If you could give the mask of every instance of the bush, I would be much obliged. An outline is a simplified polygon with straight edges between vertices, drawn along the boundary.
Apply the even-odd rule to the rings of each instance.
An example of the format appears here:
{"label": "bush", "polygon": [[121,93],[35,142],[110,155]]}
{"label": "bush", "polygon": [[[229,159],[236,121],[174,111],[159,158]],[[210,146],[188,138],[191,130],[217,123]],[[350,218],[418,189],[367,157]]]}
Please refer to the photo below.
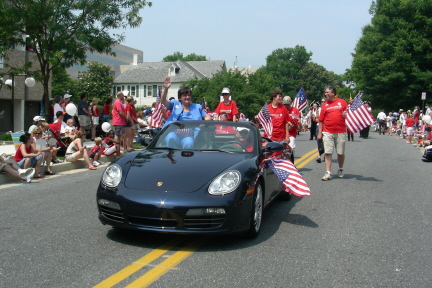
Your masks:
{"label": "bush", "polygon": [[5,134],[1,136],[0,139],[2,141],[12,141],[12,135],[10,134]]}

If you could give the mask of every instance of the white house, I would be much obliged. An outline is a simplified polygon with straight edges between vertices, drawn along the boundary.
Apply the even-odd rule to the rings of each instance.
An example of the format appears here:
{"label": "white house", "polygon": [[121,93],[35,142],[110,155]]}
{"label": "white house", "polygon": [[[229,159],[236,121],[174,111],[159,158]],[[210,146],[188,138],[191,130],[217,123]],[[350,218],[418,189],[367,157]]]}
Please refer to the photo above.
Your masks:
{"label": "white house", "polygon": [[201,79],[205,77],[212,78],[215,73],[222,70],[226,71],[226,66],[225,61],[219,60],[215,61],[187,61],[165,62],[156,62],[132,63],[131,65],[123,66],[121,70],[125,70],[121,74],[114,79],[113,88],[114,95],[119,91],[129,91],[129,95],[137,98],[137,106],[149,106],[156,101],[157,94],[159,89],[163,90],[163,82],[166,77],[170,76],[172,84],[169,90],[168,99],[174,96],[177,100],[177,91],[183,83],[195,77]]}

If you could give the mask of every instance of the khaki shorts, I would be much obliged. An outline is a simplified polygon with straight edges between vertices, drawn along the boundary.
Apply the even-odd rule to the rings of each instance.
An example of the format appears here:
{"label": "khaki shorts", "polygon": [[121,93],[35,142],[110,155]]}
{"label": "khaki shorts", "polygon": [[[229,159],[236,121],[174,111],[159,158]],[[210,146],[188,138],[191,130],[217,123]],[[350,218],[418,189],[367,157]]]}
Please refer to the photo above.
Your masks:
{"label": "khaki shorts", "polygon": [[81,127],[85,127],[89,125],[90,124],[90,120],[91,120],[89,116],[87,115],[78,115],[79,123]]}
{"label": "khaki shorts", "polygon": [[336,146],[336,150],[337,154],[342,155],[344,155],[346,138],[346,133],[335,133],[323,132],[323,141],[325,154],[333,154],[334,147]]}

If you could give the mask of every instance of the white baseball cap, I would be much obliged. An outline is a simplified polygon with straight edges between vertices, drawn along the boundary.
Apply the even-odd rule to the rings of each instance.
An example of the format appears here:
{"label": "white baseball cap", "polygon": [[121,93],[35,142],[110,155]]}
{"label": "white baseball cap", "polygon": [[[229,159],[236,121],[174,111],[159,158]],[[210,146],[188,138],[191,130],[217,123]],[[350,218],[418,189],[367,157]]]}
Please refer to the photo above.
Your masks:
{"label": "white baseball cap", "polygon": [[237,131],[239,132],[245,130],[248,132],[250,132],[250,129],[245,127],[237,127],[236,130]]}
{"label": "white baseball cap", "polygon": [[72,97],[73,96],[69,94],[65,94],[64,97],[64,99]]}
{"label": "white baseball cap", "polygon": [[45,119],[41,116],[35,116],[33,119],[33,121],[36,121],[34,122],[39,121],[45,121]]}
{"label": "white baseball cap", "polygon": [[229,88],[225,88],[227,87],[223,88],[222,92],[220,93],[224,94],[225,93],[230,94],[230,92]]}

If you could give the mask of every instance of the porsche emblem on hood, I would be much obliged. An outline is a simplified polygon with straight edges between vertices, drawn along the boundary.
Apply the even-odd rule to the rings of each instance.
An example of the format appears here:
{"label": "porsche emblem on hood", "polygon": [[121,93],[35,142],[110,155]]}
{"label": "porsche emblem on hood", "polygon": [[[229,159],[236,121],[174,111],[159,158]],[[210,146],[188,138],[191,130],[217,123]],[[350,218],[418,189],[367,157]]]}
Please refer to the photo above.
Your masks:
{"label": "porsche emblem on hood", "polygon": [[157,186],[159,187],[163,185],[163,182],[157,182]]}

